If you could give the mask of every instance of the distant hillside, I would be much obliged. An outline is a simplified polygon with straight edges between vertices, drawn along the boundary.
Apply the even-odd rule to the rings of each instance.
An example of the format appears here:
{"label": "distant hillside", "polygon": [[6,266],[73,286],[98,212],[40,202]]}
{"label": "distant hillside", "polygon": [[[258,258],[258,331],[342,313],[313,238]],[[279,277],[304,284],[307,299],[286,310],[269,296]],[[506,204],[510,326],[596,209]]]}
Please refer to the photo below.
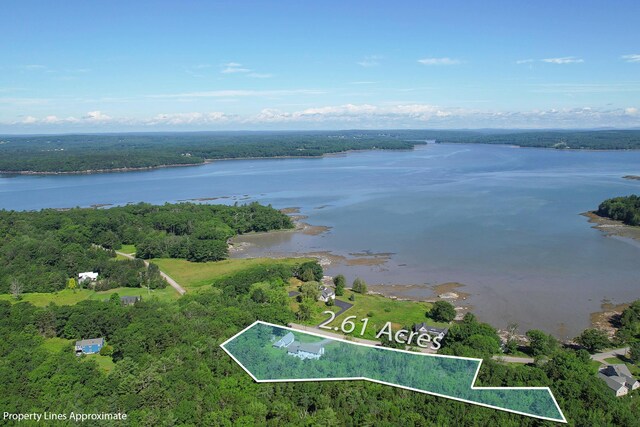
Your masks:
{"label": "distant hillside", "polygon": [[0,137],[0,172],[19,173],[64,173],[124,170],[170,166],[203,164],[206,160],[221,159],[292,157],[314,157],[353,150],[383,149],[387,150],[412,149],[416,145],[432,141],[439,143],[464,143],[507,144],[525,147],[535,147],[567,149],[640,149],[640,130],[554,131],[480,130],[476,131],[454,130],[392,130],[360,131],[347,131],[287,132],[244,132],[117,134],[26,136],[10,136]]}
{"label": "distant hillside", "polygon": [[483,134],[470,132],[466,135],[443,135],[437,142],[464,143],[506,144],[524,147],[533,147],[567,149],[617,150],[624,149],[640,149],[640,130],[600,130],[596,131],[526,131],[506,133],[487,133]]}

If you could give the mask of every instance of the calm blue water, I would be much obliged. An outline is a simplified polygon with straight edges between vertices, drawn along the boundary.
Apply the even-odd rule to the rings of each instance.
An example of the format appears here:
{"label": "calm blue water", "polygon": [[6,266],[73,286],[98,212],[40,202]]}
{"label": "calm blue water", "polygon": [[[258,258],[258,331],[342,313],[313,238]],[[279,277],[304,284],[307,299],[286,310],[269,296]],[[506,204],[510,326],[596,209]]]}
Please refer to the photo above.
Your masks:
{"label": "calm blue water", "polygon": [[194,167],[170,168],[150,171],[91,175],[0,177],[0,208],[19,210],[139,202],[161,203],[208,197],[229,197],[215,202],[228,203],[254,200],[280,207],[300,207],[308,222],[332,227],[329,232],[316,236],[289,233],[266,239],[264,246],[250,249],[249,254],[303,252],[328,250],[344,255],[356,252],[393,253],[392,259],[383,266],[363,267],[331,266],[329,273],[344,272],[350,281],[358,274],[372,283],[407,283],[423,285],[454,281],[465,283],[476,314],[499,327],[516,321],[521,329],[542,328],[561,336],[572,336],[588,325],[590,312],[597,311],[605,298],[617,303],[640,298],[640,247],[624,240],[605,237],[578,214],[596,208],[600,201],[613,196],[640,193],[640,182],[621,179],[624,174],[640,174],[640,152],[577,152],[497,146],[437,144],[403,152],[373,151],[314,159],[281,159],[225,161]]}

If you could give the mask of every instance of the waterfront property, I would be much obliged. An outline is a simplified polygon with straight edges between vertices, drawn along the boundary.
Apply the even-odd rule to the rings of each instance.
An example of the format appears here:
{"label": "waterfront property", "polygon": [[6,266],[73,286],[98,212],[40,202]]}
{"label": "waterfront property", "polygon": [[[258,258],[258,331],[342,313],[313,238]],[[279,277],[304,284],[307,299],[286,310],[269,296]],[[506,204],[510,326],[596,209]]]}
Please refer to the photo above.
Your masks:
{"label": "waterfront property", "polygon": [[104,345],[104,338],[100,338],[88,339],[76,341],[75,346],[75,351],[76,355],[89,354],[94,354],[99,352]]}
{"label": "waterfront property", "polygon": [[319,294],[318,300],[324,302],[328,302],[330,299],[335,300],[336,297],[335,292],[332,288],[325,286],[324,286],[320,288],[320,296]]}
{"label": "waterfront property", "polygon": [[616,395],[618,397],[628,394],[629,392],[640,388],[640,382],[632,376],[630,371],[626,365],[622,364],[617,364],[613,365],[608,365],[599,371],[598,375]]}
{"label": "waterfront property", "polygon": [[433,338],[438,337],[441,339],[448,333],[448,328],[441,328],[428,325],[424,322],[417,324],[413,325],[413,331],[419,333],[425,333],[429,334],[429,336]]}
{"label": "waterfront property", "polygon": [[288,354],[292,356],[297,357],[303,360],[308,359],[319,359],[324,353],[324,348],[322,344],[318,343],[294,343],[288,347]]}

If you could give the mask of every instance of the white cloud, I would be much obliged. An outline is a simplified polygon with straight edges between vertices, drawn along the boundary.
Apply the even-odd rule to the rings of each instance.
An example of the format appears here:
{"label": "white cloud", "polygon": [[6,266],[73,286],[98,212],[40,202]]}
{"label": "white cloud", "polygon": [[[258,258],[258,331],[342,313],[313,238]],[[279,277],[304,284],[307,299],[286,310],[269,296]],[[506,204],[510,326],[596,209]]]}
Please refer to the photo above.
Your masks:
{"label": "white cloud", "polygon": [[380,61],[383,57],[379,55],[369,55],[371,56],[366,56],[363,60],[356,62],[359,65],[366,68],[374,67],[380,65]]}
{"label": "white cloud", "polygon": [[89,112],[82,118],[89,121],[98,122],[106,122],[111,120],[112,118],[109,116],[105,114],[100,111],[91,111],[93,112]]}
{"label": "white cloud", "polygon": [[534,59],[521,59],[523,60],[518,60],[517,59],[516,64],[524,64],[536,62],[535,61]]}
{"label": "white cloud", "polygon": [[92,111],[78,118],[72,117],[60,118],[51,114],[40,118],[29,115],[11,123],[1,123],[3,129],[34,132],[53,131],[81,131],[104,130],[117,131],[130,129],[147,130],[151,129],[202,130],[230,129],[313,129],[360,128],[380,129],[399,128],[481,128],[485,127],[502,128],[591,128],[599,126],[624,127],[640,126],[640,113],[637,107],[610,109],[600,109],[587,106],[577,108],[518,111],[501,111],[441,106],[424,103],[402,103],[382,105],[346,103],[348,104],[319,106],[295,110],[285,110],[266,108],[254,114],[238,115],[219,111],[203,112],[165,113],[146,118],[114,117],[99,111]]}
{"label": "white cloud", "polygon": [[431,57],[429,58],[425,58],[418,60],[418,62],[424,65],[454,65],[461,64],[462,61],[461,61],[457,59],[453,59],[448,57],[444,57],[438,58]]}
{"label": "white cloud", "polygon": [[208,124],[226,122],[234,118],[234,116],[219,112],[199,113],[201,112],[192,112],[190,113],[160,114],[152,118],[153,119],[143,121],[145,125],[149,126],[164,125],[177,125],[200,124]]}
{"label": "white cloud", "polygon": [[248,73],[252,71],[251,69],[246,68],[242,66],[242,64],[234,62],[230,62],[222,65],[224,67],[221,71],[221,73],[226,74],[244,73]]}
{"label": "white cloud", "polygon": [[627,62],[633,63],[637,63],[640,62],[640,54],[630,54],[626,55],[623,55],[621,58]]}
{"label": "white cloud", "polygon": [[567,57],[547,58],[542,60],[543,62],[557,64],[564,64],[579,63],[583,63],[584,61],[583,59],[570,56],[571,57]]}

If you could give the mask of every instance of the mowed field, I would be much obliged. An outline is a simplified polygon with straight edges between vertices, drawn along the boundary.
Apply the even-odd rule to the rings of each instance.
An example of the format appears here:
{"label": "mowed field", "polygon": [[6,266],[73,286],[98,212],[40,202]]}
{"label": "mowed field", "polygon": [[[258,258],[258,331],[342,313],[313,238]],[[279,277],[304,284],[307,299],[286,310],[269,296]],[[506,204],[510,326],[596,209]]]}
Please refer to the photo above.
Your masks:
{"label": "mowed field", "polygon": [[245,269],[257,266],[267,266],[276,264],[293,266],[311,260],[310,258],[284,258],[280,259],[262,258],[254,258],[230,259],[221,261],[197,263],[188,261],[181,259],[173,259],[164,258],[149,260],[159,266],[160,270],[166,273],[189,292],[196,292],[202,289],[207,288],[212,284],[213,280],[236,273]]}
{"label": "mowed field", "polygon": [[52,302],[58,305],[73,305],[85,300],[108,300],[112,294],[116,293],[120,296],[142,296],[143,299],[150,298],[157,298],[161,300],[169,300],[176,299],[180,296],[172,287],[168,286],[166,288],[147,291],[146,289],[140,288],[128,288],[122,287],[100,292],[86,289],[78,289],[74,290],[66,289],[57,292],[49,293],[25,293],[19,301],[15,300],[10,294],[0,294],[0,300],[6,300],[12,302],[29,302],[36,306],[45,306]]}

